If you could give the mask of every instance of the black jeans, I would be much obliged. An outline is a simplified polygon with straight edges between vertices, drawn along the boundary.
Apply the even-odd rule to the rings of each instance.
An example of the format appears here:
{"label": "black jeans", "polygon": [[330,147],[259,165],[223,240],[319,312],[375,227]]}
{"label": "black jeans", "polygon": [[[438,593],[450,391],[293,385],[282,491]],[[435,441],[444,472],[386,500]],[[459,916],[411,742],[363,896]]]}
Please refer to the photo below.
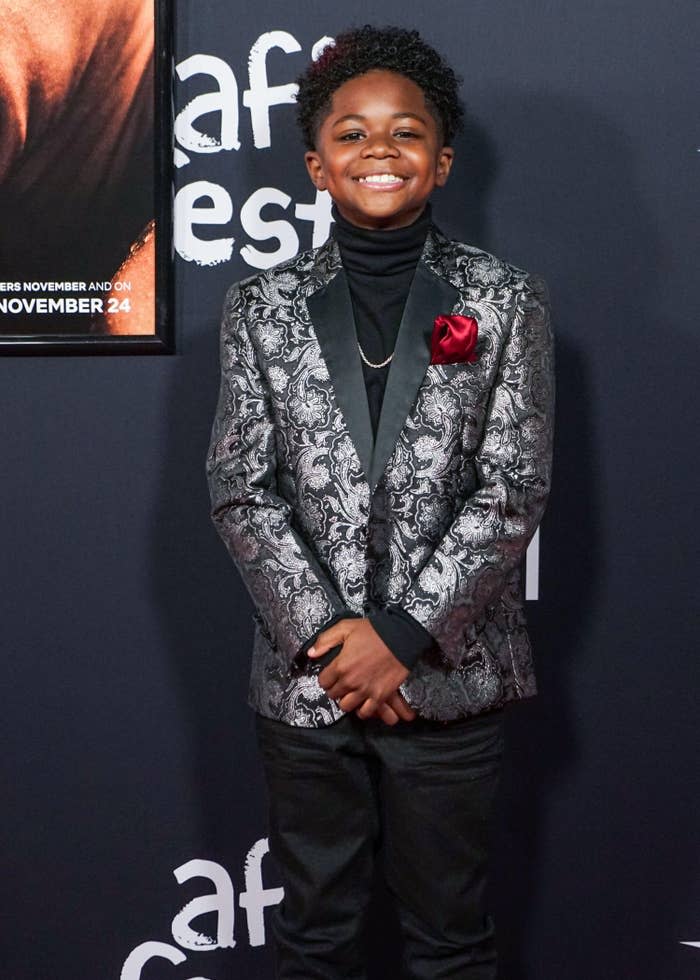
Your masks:
{"label": "black jeans", "polygon": [[494,980],[497,971],[494,922],[484,908],[493,798],[499,781],[503,743],[503,709],[447,724],[418,719],[388,727],[379,719],[361,720],[351,713],[329,727],[317,729],[294,727],[257,715],[256,724],[269,795],[270,848],[280,870],[285,897],[271,914],[279,980],[362,980],[366,974],[364,928],[375,859],[381,857],[385,881],[395,899],[403,937],[405,976],[415,980]]}

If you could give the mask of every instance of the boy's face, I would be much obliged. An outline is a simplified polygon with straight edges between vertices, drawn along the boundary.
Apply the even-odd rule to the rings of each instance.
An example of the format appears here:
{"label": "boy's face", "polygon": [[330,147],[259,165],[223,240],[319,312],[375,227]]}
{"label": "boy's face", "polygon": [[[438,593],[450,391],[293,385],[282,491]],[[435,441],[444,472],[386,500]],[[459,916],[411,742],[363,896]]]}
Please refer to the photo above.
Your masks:
{"label": "boy's face", "polygon": [[391,71],[373,70],[346,82],[334,92],[330,112],[324,119],[317,133],[315,150],[306,153],[305,160],[312,181],[319,190],[328,190],[341,215],[356,226],[375,229],[392,229],[409,225],[421,214],[435,186],[444,186],[454,157],[452,149],[441,145],[439,128],[427,106],[421,88],[407,77]]}

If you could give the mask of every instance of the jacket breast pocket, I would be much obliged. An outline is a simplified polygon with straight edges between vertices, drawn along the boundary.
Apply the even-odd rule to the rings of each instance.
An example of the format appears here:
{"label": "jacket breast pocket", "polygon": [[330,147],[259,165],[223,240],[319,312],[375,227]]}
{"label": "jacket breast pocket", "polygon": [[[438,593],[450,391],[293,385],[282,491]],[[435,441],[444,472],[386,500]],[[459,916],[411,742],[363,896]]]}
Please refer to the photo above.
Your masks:
{"label": "jacket breast pocket", "polygon": [[477,392],[489,383],[484,366],[479,363],[459,362],[445,364],[429,364],[426,370],[425,380],[434,384],[456,385],[460,388],[468,388]]}
{"label": "jacket breast pocket", "polygon": [[459,427],[460,434],[461,452],[468,455],[476,451],[482,435],[486,409],[490,393],[483,371],[475,364],[457,362],[452,364],[430,364],[427,369],[416,408],[418,416],[433,426],[439,425],[444,432],[452,424]]}

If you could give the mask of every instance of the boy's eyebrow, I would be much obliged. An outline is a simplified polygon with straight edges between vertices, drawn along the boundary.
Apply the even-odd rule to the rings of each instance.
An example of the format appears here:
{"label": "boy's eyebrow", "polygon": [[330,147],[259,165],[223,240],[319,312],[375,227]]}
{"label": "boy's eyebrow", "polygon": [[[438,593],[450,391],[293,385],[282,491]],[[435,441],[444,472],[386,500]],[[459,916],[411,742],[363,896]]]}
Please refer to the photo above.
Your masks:
{"label": "boy's eyebrow", "polygon": [[[391,118],[411,118],[425,124],[425,117],[409,111],[393,113]],[[356,119],[362,121],[366,121],[367,116],[357,113],[351,113],[343,116],[336,120],[332,126],[336,126],[343,122],[347,121],[351,119]]]}

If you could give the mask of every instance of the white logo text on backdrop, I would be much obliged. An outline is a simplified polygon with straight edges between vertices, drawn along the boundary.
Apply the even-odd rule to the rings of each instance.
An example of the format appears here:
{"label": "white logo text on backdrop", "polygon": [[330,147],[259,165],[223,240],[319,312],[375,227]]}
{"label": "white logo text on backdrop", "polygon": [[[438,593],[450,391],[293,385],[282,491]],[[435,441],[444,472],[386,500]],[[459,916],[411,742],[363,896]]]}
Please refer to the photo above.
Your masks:
{"label": "white logo text on backdrop", "polygon": [[[206,878],[214,887],[214,891],[190,900],[174,917],[171,926],[172,938],[176,944],[151,940],[142,943],[129,954],[121,971],[120,980],[141,980],[143,968],[153,959],[164,959],[177,966],[187,961],[187,952],[201,953],[217,949],[235,947],[235,890],[230,876],[224,867],[211,860],[193,859],[175,869],[173,873],[179,885],[194,878]],[[284,895],[281,887],[265,888],[262,879],[262,859],[269,851],[268,838],[261,838],[251,847],[246,856],[244,866],[245,890],[238,896],[238,905],[245,913],[249,946],[257,947],[265,944],[264,909],[279,903]],[[196,930],[192,925],[193,920],[207,913],[215,913],[217,923],[216,936],[212,937]],[[204,977],[194,977],[190,980],[208,980]]]}
{"label": "white logo text on backdrop", "polygon": [[[189,166],[192,155],[237,151],[241,148],[239,133],[239,108],[241,103],[250,112],[254,150],[265,150],[271,147],[270,107],[295,103],[297,84],[269,85],[267,71],[267,54],[276,47],[288,54],[301,51],[300,43],[289,32],[274,30],[260,36],[251,47],[248,63],[248,87],[240,97],[238,81],[231,67],[220,57],[198,53],[183,60],[176,67],[177,78],[183,83],[198,74],[211,80],[212,90],[196,96],[177,115],[174,129],[176,144],[174,160],[178,168]],[[195,180],[180,188],[175,198],[175,248],[180,257],[202,266],[213,266],[231,260],[235,237],[204,239],[195,234],[195,225],[222,226],[232,221],[234,208],[232,198],[227,188],[208,180]],[[249,266],[258,269],[268,268],[297,254],[300,240],[294,226],[284,215],[290,216],[291,196],[277,188],[264,186],[254,190],[240,208],[240,224],[247,236],[255,242],[278,241],[277,249],[264,253],[249,243],[240,248],[240,255]],[[292,213],[296,219],[313,223],[312,246],[318,246],[327,239],[331,224],[330,199],[325,192],[316,193],[312,202],[296,202]],[[218,118],[218,132],[213,136],[194,127],[197,119],[215,113]],[[266,205],[279,208],[283,216],[275,220],[265,220],[261,214]],[[316,57],[333,39],[324,36],[313,45],[311,56]]]}

